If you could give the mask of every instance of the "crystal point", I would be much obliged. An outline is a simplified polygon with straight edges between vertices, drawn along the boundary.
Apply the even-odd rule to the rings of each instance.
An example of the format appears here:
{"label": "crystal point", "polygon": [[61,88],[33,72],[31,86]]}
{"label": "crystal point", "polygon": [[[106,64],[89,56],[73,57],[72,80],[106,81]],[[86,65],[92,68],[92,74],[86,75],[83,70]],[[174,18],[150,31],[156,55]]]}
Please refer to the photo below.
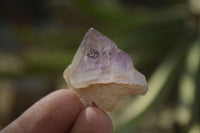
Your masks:
{"label": "crystal point", "polygon": [[99,107],[107,111],[112,111],[118,101],[127,95],[132,94],[145,94],[147,91],[147,83],[144,75],[143,75],[134,68],[131,57],[128,54],[117,48],[116,44],[111,40],[93,28],[90,28],[84,37],[74,57],[72,62],[64,72],[64,77],[67,82],[68,86],[74,90],[78,95],[84,106],[90,106],[94,103]]}

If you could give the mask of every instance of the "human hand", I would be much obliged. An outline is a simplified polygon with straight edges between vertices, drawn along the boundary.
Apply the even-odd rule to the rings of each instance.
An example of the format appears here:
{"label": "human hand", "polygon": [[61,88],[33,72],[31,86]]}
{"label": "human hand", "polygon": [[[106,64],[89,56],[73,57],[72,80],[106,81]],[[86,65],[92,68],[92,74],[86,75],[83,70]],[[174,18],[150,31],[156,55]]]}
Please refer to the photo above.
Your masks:
{"label": "human hand", "polygon": [[112,124],[110,119],[108,115],[97,107],[89,107],[81,111],[81,103],[77,97],[72,91],[68,90],[59,90],[50,94],[42,99],[36,103],[26,111],[18,118],[2,130],[0,133],[112,133],[113,131]]}

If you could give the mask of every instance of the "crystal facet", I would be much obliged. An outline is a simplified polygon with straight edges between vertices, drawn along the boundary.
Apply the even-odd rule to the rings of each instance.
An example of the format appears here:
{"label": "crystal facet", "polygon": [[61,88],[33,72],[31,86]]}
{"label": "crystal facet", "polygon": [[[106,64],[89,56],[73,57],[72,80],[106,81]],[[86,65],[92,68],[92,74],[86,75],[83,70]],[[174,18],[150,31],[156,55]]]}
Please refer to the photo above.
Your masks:
{"label": "crystal facet", "polygon": [[108,111],[112,111],[119,100],[126,96],[130,94],[145,94],[147,91],[147,83],[145,77],[139,72],[133,66],[131,58],[128,54],[117,48],[116,44],[111,40],[99,32],[92,28],[90,28],[84,37],[74,57],[72,62],[64,72],[64,77],[69,87],[75,91],[79,97],[84,106],[91,106],[95,104],[102,109]]}

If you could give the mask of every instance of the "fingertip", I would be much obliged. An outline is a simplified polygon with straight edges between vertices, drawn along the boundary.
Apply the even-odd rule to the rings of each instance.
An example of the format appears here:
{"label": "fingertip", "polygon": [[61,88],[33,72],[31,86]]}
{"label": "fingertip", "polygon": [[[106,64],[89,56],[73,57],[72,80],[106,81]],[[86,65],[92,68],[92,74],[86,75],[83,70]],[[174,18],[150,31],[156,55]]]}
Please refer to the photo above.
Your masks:
{"label": "fingertip", "polygon": [[101,133],[112,133],[113,131],[112,123],[110,117],[103,111],[96,107],[89,107],[85,109],[80,113],[80,114],[75,123],[73,128],[72,129],[71,133],[86,133],[90,132]]}
{"label": "fingertip", "polygon": [[89,107],[85,109],[87,110],[86,111],[88,118],[89,116],[89,119],[93,120],[97,120],[102,121],[102,123],[108,124],[112,129],[113,127],[112,126],[112,122],[108,114],[102,110],[97,107]]}

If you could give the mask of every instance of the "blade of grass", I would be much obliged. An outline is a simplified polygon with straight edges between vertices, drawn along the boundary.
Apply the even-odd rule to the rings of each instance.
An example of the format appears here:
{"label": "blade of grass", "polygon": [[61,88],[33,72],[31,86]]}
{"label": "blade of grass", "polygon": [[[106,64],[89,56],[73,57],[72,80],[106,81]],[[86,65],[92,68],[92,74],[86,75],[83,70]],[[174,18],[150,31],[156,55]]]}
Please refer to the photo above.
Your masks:
{"label": "blade of grass", "polygon": [[200,68],[200,40],[196,41],[190,49],[189,53],[188,53],[185,65],[186,65],[185,71],[180,81],[179,88],[179,105],[177,109],[176,116],[177,123],[182,127],[181,129],[183,132],[187,130],[192,123],[197,121],[194,119],[198,118],[199,112],[199,102],[197,102],[199,99],[199,95],[198,80],[198,72]]}

